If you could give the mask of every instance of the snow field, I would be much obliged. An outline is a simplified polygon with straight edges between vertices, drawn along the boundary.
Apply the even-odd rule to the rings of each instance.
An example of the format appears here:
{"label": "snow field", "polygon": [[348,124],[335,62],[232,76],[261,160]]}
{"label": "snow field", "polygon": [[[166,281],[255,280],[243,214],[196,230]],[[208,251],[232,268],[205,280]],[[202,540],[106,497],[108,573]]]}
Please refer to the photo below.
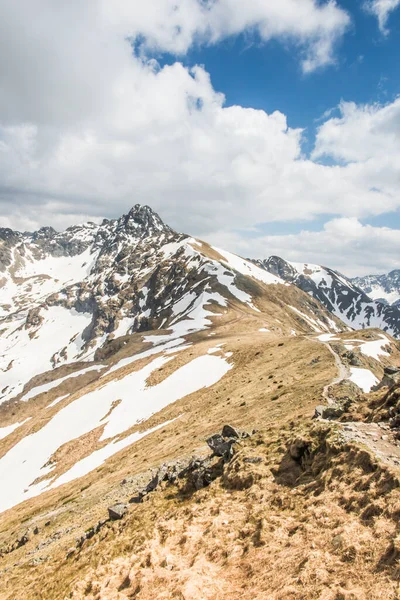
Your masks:
{"label": "snow field", "polygon": [[[105,426],[99,441],[110,441],[93,458],[87,457],[68,477],[85,475],[95,465],[137,438],[131,437],[129,442],[114,439],[137,424],[145,421],[151,416],[177,400],[203,388],[211,386],[222,378],[233,367],[223,357],[206,355],[195,359],[180,368],[159,384],[153,387],[148,387],[146,382],[150,375],[174,357],[159,356],[139,371],[130,373],[119,379],[114,380],[75,400],[59,411],[42,429],[20,440],[0,461],[0,480],[2,484],[2,493],[0,497],[0,512],[5,510],[24,500],[38,495],[47,489],[50,483],[54,488],[63,482],[62,478],[53,482],[46,480],[33,485],[33,481],[39,477],[51,474],[52,467],[43,467],[60,446],[80,437],[98,427]],[[121,401],[105,419],[116,399]]]}

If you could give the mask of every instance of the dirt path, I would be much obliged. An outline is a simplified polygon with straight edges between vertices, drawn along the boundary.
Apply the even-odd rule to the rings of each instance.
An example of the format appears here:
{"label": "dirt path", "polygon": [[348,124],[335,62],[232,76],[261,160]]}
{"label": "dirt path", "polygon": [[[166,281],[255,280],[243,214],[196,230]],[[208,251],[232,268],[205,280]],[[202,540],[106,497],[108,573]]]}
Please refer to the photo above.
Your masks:
{"label": "dirt path", "polygon": [[329,383],[324,387],[323,392],[323,396],[328,404],[332,404],[333,401],[329,394],[329,388],[339,383],[350,376],[350,371],[346,365],[344,365],[339,356],[331,347],[329,341],[324,341],[318,340],[324,344],[333,356],[335,361],[336,366],[338,370],[338,375]]}
{"label": "dirt path", "polygon": [[[365,446],[380,460],[386,464],[398,468],[400,465],[400,444],[395,441],[388,424],[384,423],[368,423],[356,421],[358,422],[337,423],[341,428],[341,433],[343,440],[355,442]],[[330,339],[322,340],[317,338],[318,342],[324,344],[333,356],[338,370],[338,375],[328,384],[324,387],[322,395],[328,404],[333,404],[334,400],[329,395],[329,388],[339,383],[350,376],[350,371],[346,365],[344,365],[339,356],[333,349],[330,344]]]}
{"label": "dirt path", "polygon": [[[330,340],[328,339],[324,340],[319,338],[322,336],[313,337],[313,339],[327,348],[334,358],[335,362],[338,372],[337,376],[330,382],[324,386],[322,394],[323,398],[326,400],[327,404],[333,404],[333,400],[329,393],[329,388],[339,383],[350,376],[350,371],[347,366],[343,364],[340,357],[333,349],[330,344]],[[334,334],[332,334],[332,339],[334,339]]]}

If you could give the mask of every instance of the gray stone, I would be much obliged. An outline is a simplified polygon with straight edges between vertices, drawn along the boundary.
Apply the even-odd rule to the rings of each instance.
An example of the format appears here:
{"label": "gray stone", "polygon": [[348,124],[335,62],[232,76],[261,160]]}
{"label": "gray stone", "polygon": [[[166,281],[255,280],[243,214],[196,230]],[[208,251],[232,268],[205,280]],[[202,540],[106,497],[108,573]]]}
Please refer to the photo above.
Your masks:
{"label": "gray stone", "polygon": [[314,418],[320,418],[329,420],[338,418],[344,414],[344,409],[337,405],[323,406],[325,405],[320,405],[315,408]]}
{"label": "gray stone", "polygon": [[237,441],[234,439],[230,439],[226,440],[219,434],[215,434],[206,440],[208,445],[215,455],[221,457],[230,456],[231,452],[231,446]]}
{"label": "gray stone", "polygon": [[391,375],[396,374],[400,371],[400,369],[399,367],[391,366],[386,366],[384,369],[385,374]]}
{"label": "gray stone", "polygon": [[348,356],[350,364],[350,365],[358,367],[364,366],[363,365],[359,357],[353,352],[349,352]]}
{"label": "gray stone", "polygon": [[137,504],[142,502],[143,498],[145,495],[145,493],[141,492],[140,493],[135,496],[134,496],[129,499],[129,503],[132,504]]}
{"label": "gray stone", "polygon": [[164,463],[159,469],[156,474],[146,487],[145,490],[146,493],[149,493],[155,490],[158,486],[162,482],[167,479],[168,469],[168,465]]}
{"label": "gray stone", "polygon": [[240,438],[241,434],[238,430],[233,427],[229,425],[224,425],[223,429],[222,430],[222,437],[227,438]]}
{"label": "gray stone", "polygon": [[108,508],[108,510],[109,516],[111,520],[118,520],[122,518],[125,514],[127,512],[127,508],[126,504],[118,503]]}

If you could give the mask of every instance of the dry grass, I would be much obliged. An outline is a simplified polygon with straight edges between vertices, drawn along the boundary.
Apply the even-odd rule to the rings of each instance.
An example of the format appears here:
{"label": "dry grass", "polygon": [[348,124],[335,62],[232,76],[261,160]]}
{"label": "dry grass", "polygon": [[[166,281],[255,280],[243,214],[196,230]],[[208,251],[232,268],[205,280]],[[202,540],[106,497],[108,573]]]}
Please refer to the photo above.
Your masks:
{"label": "dry grass", "polygon": [[[397,479],[393,473],[373,461],[367,453],[352,446],[340,445],[326,427],[305,428],[288,426],[283,430],[269,429],[244,442],[222,476],[207,488],[187,496],[173,486],[156,492],[144,504],[134,507],[123,521],[108,525],[68,559],[63,552],[53,554],[49,561],[35,567],[21,566],[10,580],[6,578],[2,598],[121,600],[134,597],[139,600],[180,598],[187,600],[213,599],[330,600],[398,599],[400,572],[397,562],[400,546],[397,536],[400,502]],[[299,436],[311,446],[301,466],[286,453],[291,439]],[[248,458],[261,458],[261,462],[253,465]]]}
{"label": "dry grass", "polygon": [[[220,319],[212,337],[205,331],[189,337],[193,345],[151,376],[149,383],[154,385],[187,362],[206,353],[208,348],[223,343],[223,352],[232,352],[232,369],[216,384],[175,402],[145,422],[143,430],[176,418],[172,423],[119,453],[89,475],[32,499],[0,515],[0,550],[19,538],[27,529],[40,528],[25,546],[0,558],[0,600],[86,598],[191,599],[352,600],[397,598],[397,566],[396,515],[400,514],[395,480],[381,467],[372,468],[356,449],[334,450],[322,434],[312,433],[311,440],[318,452],[311,456],[304,472],[285,455],[292,436],[307,435],[315,405],[320,404],[323,387],[337,375],[333,357],[325,346],[315,341],[302,320],[285,306],[310,301],[300,291],[268,285],[269,292],[257,299],[261,314],[232,305]],[[246,443],[223,477],[208,488],[188,497],[171,488],[154,494],[148,501],[131,509],[125,521],[107,525],[68,560],[67,549],[75,545],[75,538],[106,516],[107,506],[119,500],[126,501],[149,475],[151,469],[164,461],[204,451],[204,439],[227,423],[249,430],[256,428],[263,431]],[[54,456],[57,475],[99,446],[97,431],[77,443],[65,445]],[[42,413],[53,397],[39,398],[22,408],[33,417],[24,427],[22,434],[38,429],[60,408],[57,404],[49,415]],[[138,334],[103,358],[112,363],[144,347]],[[73,388],[72,400],[98,386],[98,380],[87,379],[82,387]],[[144,366],[150,358],[125,366],[120,376]],[[250,456],[263,458],[258,465],[244,461]],[[11,440],[1,440],[0,454]],[[270,329],[270,333],[259,333],[261,326]],[[296,329],[298,336],[290,336],[290,329]],[[13,433],[12,444],[20,433]]]}

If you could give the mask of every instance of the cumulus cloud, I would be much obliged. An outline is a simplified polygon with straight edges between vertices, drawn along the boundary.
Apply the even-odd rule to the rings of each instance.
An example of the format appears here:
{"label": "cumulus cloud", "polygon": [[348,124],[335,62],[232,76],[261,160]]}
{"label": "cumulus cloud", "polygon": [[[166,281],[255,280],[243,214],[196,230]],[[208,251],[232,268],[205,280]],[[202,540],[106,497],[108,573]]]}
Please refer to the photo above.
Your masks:
{"label": "cumulus cloud", "polygon": [[237,106],[225,107],[224,96],[215,89],[204,67],[185,68],[179,61],[161,68],[153,57],[164,50],[181,56],[194,44],[210,44],[244,31],[255,31],[264,42],[274,37],[297,45],[305,72],[327,64],[334,59],[333,48],[348,26],[349,16],[333,2],[321,3],[315,0],[247,1],[154,0],[146,3],[137,1],[73,0],[61,5],[50,0],[3,0],[0,32],[0,224],[28,231],[47,223],[59,229],[79,221],[118,216],[136,202],[151,204],[176,229],[211,238],[219,231],[227,232],[270,221],[309,219],[322,215],[338,214],[351,220],[395,210],[400,206],[398,172],[399,157],[398,100],[387,106],[359,106],[342,103],[339,117],[326,116],[318,132],[313,157],[305,157],[302,150],[303,131],[289,127],[286,115]]}
{"label": "cumulus cloud", "polygon": [[387,27],[387,23],[390,15],[396,8],[400,6],[400,0],[371,0],[367,2],[366,1],[365,6],[368,11],[377,17],[380,30],[386,36],[389,32]]}
{"label": "cumulus cloud", "polygon": [[222,231],[214,234],[215,241],[239,252],[241,255],[256,258],[266,258],[272,255],[277,255],[294,262],[304,262],[320,264],[336,269],[349,277],[377,273],[385,273],[392,269],[399,268],[400,238],[399,231],[385,227],[374,227],[370,225],[364,225],[354,218],[336,218],[327,222],[321,231],[302,231],[296,234],[286,235],[273,235],[261,236],[249,239]]}

